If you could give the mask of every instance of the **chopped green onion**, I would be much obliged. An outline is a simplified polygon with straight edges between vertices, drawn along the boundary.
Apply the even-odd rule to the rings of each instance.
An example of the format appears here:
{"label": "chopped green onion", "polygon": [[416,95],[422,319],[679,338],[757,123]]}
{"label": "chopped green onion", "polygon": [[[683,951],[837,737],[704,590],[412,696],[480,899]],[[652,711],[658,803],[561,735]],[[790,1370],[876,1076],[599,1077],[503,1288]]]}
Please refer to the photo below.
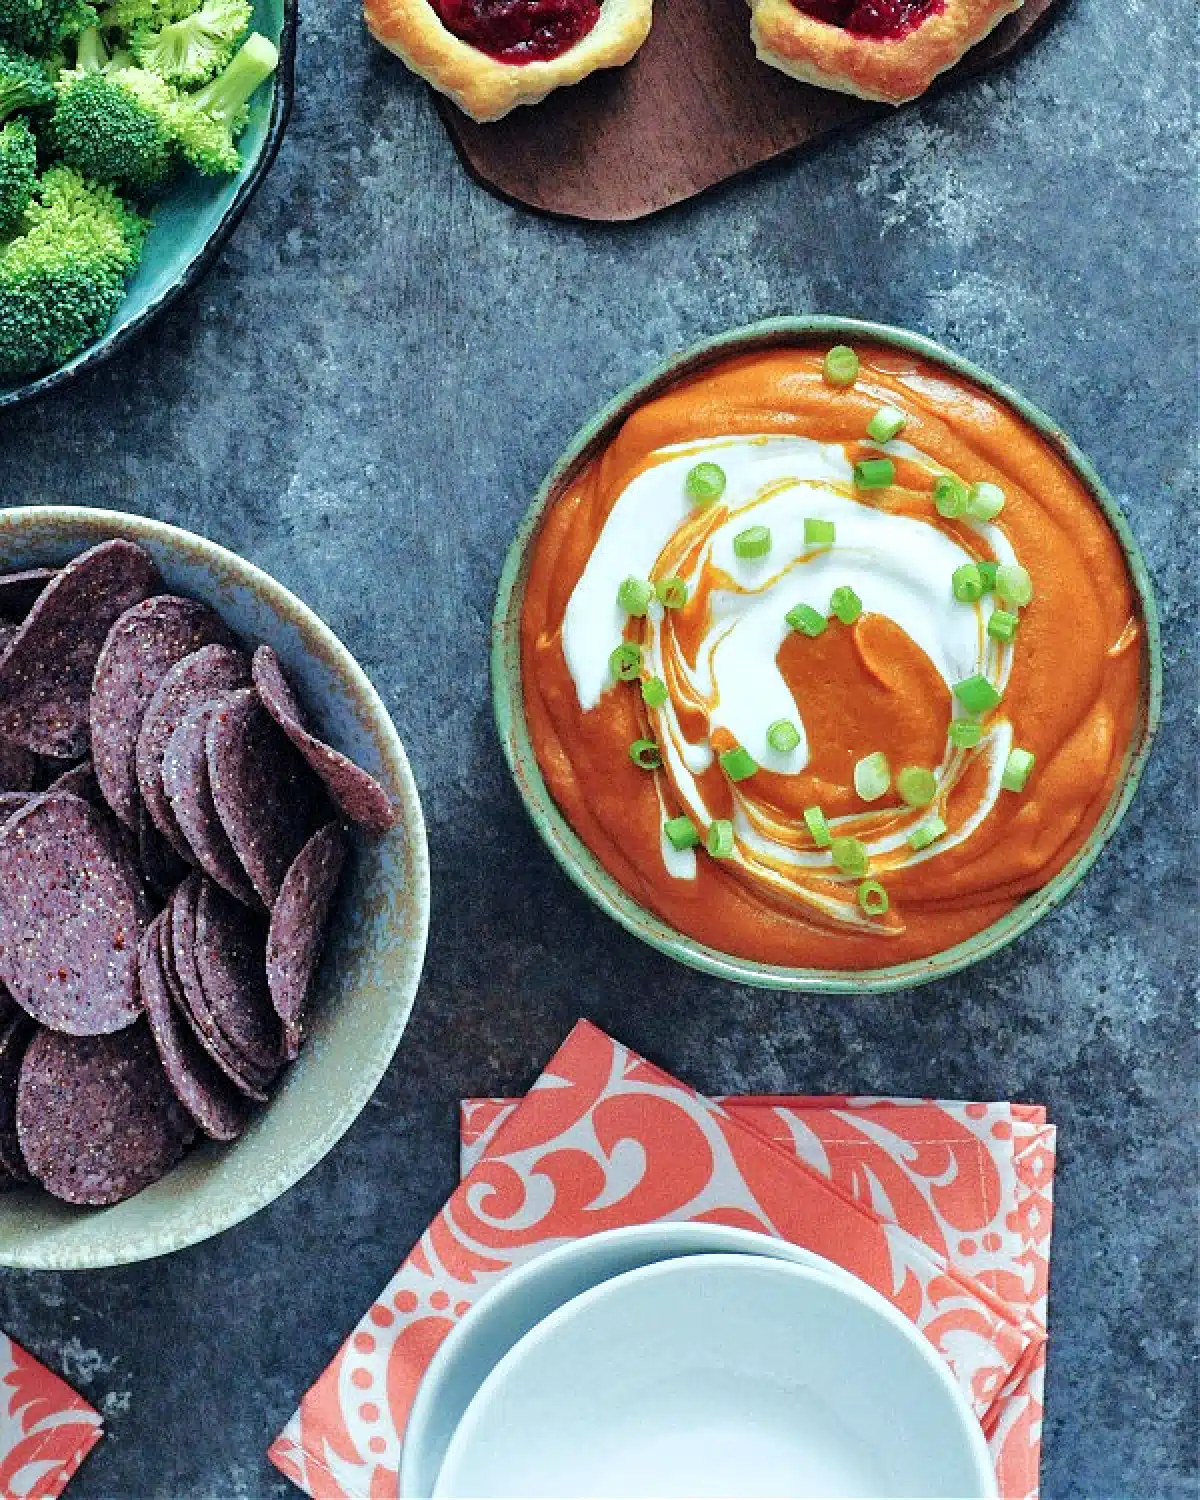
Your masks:
{"label": "chopped green onion", "polygon": [[655,770],[661,767],[662,763],[661,751],[655,741],[647,739],[637,739],[629,747],[630,758],[636,766],[644,770]]}
{"label": "chopped green onion", "polygon": [[651,708],[657,708],[663,706],[668,700],[669,694],[665,682],[657,676],[653,676],[642,682],[641,691],[643,701]]}
{"label": "chopped green onion", "polygon": [[994,591],[996,584],[996,579],[999,565],[994,561],[984,561],[977,565],[983,582],[985,593]]}
{"label": "chopped green onion", "polygon": [[1015,637],[1019,624],[1019,615],[1000,609],[994,609],[988,619],[987,632],[990,637],[1009,644]]}
{"label": "chopped green onion", "polygon": [[759,768],[753,757],[744,747],[739,745],[719,755],[719,763],[731,781],[737,782],[747,779],[755,774]]}
{"label": "chopped green onion", "polygon": [[925,768],[912,766],[901,769],[896,778],[896,788],[902,800],[911,807],[925,807],[936,799],[938,782],[933,772]]}
{"label": "chopped green onion", "polygon": [[1007,757],[1001,780],[1002,789],[1014,792],[1020,792],[1024,790],[1029,776],[1035,762],[1035,754],[1022,748],[1013,748]]}
{"label": "chopped green onion", "polygon": [[806,824],[817,848],[829,848],[832,843],[832,836],[829,830],[827,822],[820,807],[815,805],[804,809],[803,816]]}
{"label": "chopped green onion", "polygon": [[1010,603],[1018,607],[1026,607],[1033,599],[1033,587],[1030,575],[1026,569],[1019,565],[1002,565],[997,568],[995,587],[996,592]]}
{"label": "chopped green onion", "polygon": [[690,469],[685,479],[685,490],[688,497],[697,505],[707,505],[712,503],[724,493],[727,481],[725,472],[718,464],[711,462],[702,462]]}
{"label": "chopped green onion", "polygon": [[846,586],[840,586],[833,591],[830,602],[830,608],[833,615],[846,625],[854,623],[862,612],[862,601],[853,588]]}
{"label": "chopped green onion", "polygon": [[955,684],[952,690],[954,695],[969,713],[978,714],[993,708],[1001,702],[1002,694],[982,675],[976,674]]}
{"label": "chopped green onion", "polygon": [[854,767],[854,784],[857,794],[865,801],[875,801],[885,795],[891,786],[891,773],[886,755],[882,751],[874,752],[859,760]]}
{"label": "chopped green onion", "polygon": [[981,741],[983,730],[981,725],[969,720],[956,719],[951,721],[948,728],[948,737],[951,744],[958,748],[963,749],[973,748]]}
{"label": "chopped green onion", "polygon": [[975,563],[967,563],[954,570],[951,580],[953,596],[961,602],[968,603],[974,602],[982,597],[984,590],[983,582],[980,570]]}
{"label": "chopped green onion", "polygon": [[967,513],[970,518],[982,522],[989,522],[999,515],[1005,504],[1005,492],[998,486],[988,482],[981,482],[971,486],[967,504]]}
{"label": "chopped green onion", "polygon": [[724,819],[717,819],[710,825],[706,841],[707,852],[712,858],[722,859],[730,857],[734,849],[734,835],[732,821]]}
{"label": "chopped green onion", "polygon": [[936,817],[919,824],[908,836],[907,842],[914,851],[920,851],[928,847],[942,837],[947,832],[947,826],[941,818]]}
{"label": "chopped green onion", "polygon": [[780,719],[773,722],[767,729],[767,741],[771,748],[781,753],[787,753],[793,750],[800,744],[801,735],[793,723],[785,719]]}
{"label": "chopped green onion", "polygon": [[642,648],[634,642],[624,642],[611,653],[609,663],[611,675],[618,681],[633,681],[639,676],[642,663]]}
{"label": "chopped green onion", "polygon": [[814,638],[822,634],[827,626],[827,618],[806,603],[800,603],[788,612],[785,617],[788,624],[805,635]]}
{"label": "chopped green onion", "polygon": [[839,345],[830,349],[824,359],[823,370],[824,378],[829,385],[842,388],[852,385],[856,379],[859,371],[859,359],[854,350],[848,346]]}
{"label": "chopped green onion", "polygon": [[889,898],[886,890],[880,882],[873,880],[865,880],[857,887],[856,896],[860,908],[869,916],[882,916],[889,910]]}
{"label": "chopped green onion", "polygon": [[894,483],[895,469],[893,461],[889,458],[874,458],[860,461],[853,466],[853,479],[855,486],[861,489],[885,489]]}
{"label": "chopped green onion", "polygon": [[647,614],[649,607],[655,596],[654,588],[647,580],[630,575],[620,584],[617,595],[618,606],[631,616],[643,617]]}
{"label": "chopped green onion", "polygon": [[842,873],[850,876],[861,877],[865,875],[869,867],[869,857],[865,846],[858,839],[851,837],[833,838],[831,845],[831,854],[834,865]]}
{"label": "chopped green onion", "polygon": [[762,525],[755,525],[736,534],[733,540],[733,549],[736,556],[742,560],[760,559],[768,554],[772,545],[772,536],[769,528]]}
{"label": "chopped green onion", "polygon": [[805,518],[804,525],[804,541],[806,546],[831,547],[836,539],[836,527],[835,523],[820,518]]}
{"label": "chopped green onion", "polygon": [[947,519],[956,519],[966,511],[969,498],[969,491],[966,485],[955,476],[948,474],[940,474],[934,479],[933,490],[934,505],[939,515]]}
{"label": "chopped green onion", "polygon": [[680,816],[666,821],[663,826],[663,832],[675,850],[682,851],[696,847],[701,841],[700,833],[691,818],[686,816]]}
{"label": "chopped green onion", "polygon": [[879,443],[885,443],[895,438],[907,424],[908,418],[904,412],[893,406],[885,406],[876,412],[868,424],[867,431],[870,438]]}
{"label": "chopped green onion", "polygon": [[658,581],[655,585],[656,596],[666,609],[680,609],[687,603],[689,596],[689,589],[687,583],[676,575]]}

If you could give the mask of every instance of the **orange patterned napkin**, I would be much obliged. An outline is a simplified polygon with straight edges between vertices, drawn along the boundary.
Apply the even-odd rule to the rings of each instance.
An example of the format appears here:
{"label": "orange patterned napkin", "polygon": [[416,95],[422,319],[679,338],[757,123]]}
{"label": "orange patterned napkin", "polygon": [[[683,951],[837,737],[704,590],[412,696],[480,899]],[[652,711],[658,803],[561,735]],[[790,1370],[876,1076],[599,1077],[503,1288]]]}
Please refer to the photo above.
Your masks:
{"label": "orange patterned napkin", "polygon": [[[1007,1252],[1030,1210],[1018,1188],[1013,1126],[1046,1132],[1043,1115],[1006,1105],[964,1106],[963,1124],[939,1106],[895,1101],[709,1101],[586,1023],[580,1022],[522,1102],[481,1101],[465,1107],[464,1150],[473,1162],[463,1181],[270,1449],[271,1461],[317,1500],[382,1500],[396,1495],[402,1434],[416,1388],[436,1348],[456,1321],[508,1269],[555,1245],[600,1230],[663,1219],[719,1222],[777,1235],[825,1256],[865,1279],[916,1322],[953,1369],[1003,1461],[1002,1487],[1007,1500],[1034,1494],[1044,1325],[1037,1317],[1037,1273]],[[1039,1212],[1048,1238],[1052,1138],[1041,1139],[1043,1174]],[[990,1142],[1007,1141],[1002,1168]],[[967,1256],[970,1233],[980,1259]]]}
{"label": "orange patterned napkin", "polygon": [[64,1382],[5,1335],[0,1332],[0,1495],[6,1500],[55,1500],[101,1435],[101,1416]]}

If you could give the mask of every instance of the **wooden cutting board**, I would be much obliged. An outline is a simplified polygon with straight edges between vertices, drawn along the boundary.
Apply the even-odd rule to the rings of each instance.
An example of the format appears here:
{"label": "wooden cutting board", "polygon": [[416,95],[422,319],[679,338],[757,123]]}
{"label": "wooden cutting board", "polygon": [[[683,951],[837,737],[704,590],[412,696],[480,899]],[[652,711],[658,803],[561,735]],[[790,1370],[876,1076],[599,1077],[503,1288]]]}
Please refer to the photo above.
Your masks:
{"label": "wooden cutting board", "polygon": [[[749,36],[749,12],[744,0],[656,0],[654,25],[648,40],[630,66],[594,74],[578,86],[559,90],[538,106],[521,108],[499,122],[480,126],[441,99],[442,116],[468,169],[489,189],[541,211],[586,220],[631,221],[675,204],[763,162],[890,111],[888,107],[804,85],[757,61]],[[1057,0],[1030,0],[938,83],[941,87],[994,65],[1024,42]]]}

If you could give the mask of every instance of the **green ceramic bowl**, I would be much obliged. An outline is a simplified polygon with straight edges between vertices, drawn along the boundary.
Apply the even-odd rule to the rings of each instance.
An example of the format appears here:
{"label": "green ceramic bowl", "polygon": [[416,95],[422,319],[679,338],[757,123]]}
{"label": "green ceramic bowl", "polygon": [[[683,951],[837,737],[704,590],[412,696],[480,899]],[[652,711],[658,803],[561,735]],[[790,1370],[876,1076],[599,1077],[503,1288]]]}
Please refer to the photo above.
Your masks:
{"label": "green ceramic bowl", "polygon": [[257,1113],[243,1136],[230,1146],[202,1145],[159,1182],[123,1203],[104,1209],[74,1209],[32,1189],[0,1194],[0,1265],[55,1270],[94,1268],[142,1260],[196,1243],[249,1217],[291,1187],[331,1149],[364,1107],[391,1062],[412,1009],[425,949],[429,908],[428,856],[422,812],[405,753],[382,701],[350,653],[311,610],[260,570],[206,539],[152,520],[91,509],[42,507],[0,510],[0,571],[59,563],[112,536],[133,539],[151,552],[170,588],[210,602],[248,643],[266,642],[277,650],[321,733],[378,776],[400,809],[398,825],[383,839],[355,838],[319,974],[309,1040],[269,1105]]}
{"label": "green ceramic bowl", "polygon": [[[504,562],[493,620],[492,677],[494,710],[505,757],[534,824],[565,872],[600,908],[639,938],[688,966],[744,984],[780,990],[874,994],[914,986],[949,975],[1000,950],[1066,899],[1116,830],[1137,789],[1160,715],[1162,670],[1157,614],[1147,569],[1127,523],[1088,460],[1054,422],[1011,388],[923,336],[890,327],[839,317],[811,316],[770,320],[709,339],[672,358],[618,396],[577,434],[540,488]],[[880,969],[856,971],[780,967],[726,954],[685,936],[634,900],[609,874],[570,827],[548,791],[539,768],[524,715],[519,632],[530,553],[545,514],[584,465],[607,444],[630,412],[678,381],[729,357],[766,348],[836,342],[873,343],[916,354],[972,381],[1008,405],[1043,436],[1076,473],[1107,518],[1125,554],[1144,620],[1146,649],[1140,709],[1122,778],[1086,844],[1055,878],[990,927],[939,954]]]}
{"label": "green ceramic bowl", "polygon": [[214,179],[186,171],[152,210],[153,227],[146,240],[142,261],[128,288],[126,297],[103,336],[61,367],[23,382],[8,384],[0,380],[0,409],[19,404],[61,387],[130,343],[161,313],[199,283],[209,271],[274,162],[283,139],[293,101],[298,0],[255,0],[253,27],[271,39],[280,50],[277,71],[251,100],[248,124],[238,143],[244,162],[239,175]]}

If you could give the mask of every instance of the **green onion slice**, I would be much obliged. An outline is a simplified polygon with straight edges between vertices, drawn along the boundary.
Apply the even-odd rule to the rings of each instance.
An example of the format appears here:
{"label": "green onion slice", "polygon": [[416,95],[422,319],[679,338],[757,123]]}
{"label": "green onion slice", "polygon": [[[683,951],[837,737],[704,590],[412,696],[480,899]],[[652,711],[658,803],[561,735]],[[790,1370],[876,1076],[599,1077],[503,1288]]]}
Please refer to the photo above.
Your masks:
{"label": "green onion slice", "polygon": [[753,776],[760,768],[748,750],[739,745],[719,755],[719,763],[731,781],[739,782]]}
{"label": "green onion slice", "polygon": [[829,830],[824,814],[819,806],[814,805],[804,809],[803,816],[809,831],[817,848],[829,848],[832,844],[832,836]]}
{"label": "green onion slice", "polygon": [[927,820],[916,827],[908,836],[907,842],[914,851],[920,851],[930,846],[944,835],[947,830],[947,826],[941,818],[936,817]]}
{"label": "green onion slice", "polygon": [[901,769],[896,778],[896,788],[902,800],[911,807],[920,807],[927,806],[935,800],[937,793],[937,781],[934,773],[925,768],[911,766]]}
{"label": "green onion slice", "polygon": [[967,503],[967,513],[970,518],[982,522],[989,522],[1001,513],[1005,504],[1005,492],[997,485],[987,482],[980,482],[971,487]]}
{"label": "green onion slice", "polygon": [[895,467],[891,458],[875,458],[858,461],[853,467],[853,481],[856,487],[862,489],[880,489],[890,487],[895,481]]}
{"label": "green onion slice", "polygon": [[858,357],[853,349],[845,345],[839,345],[830,349],[825,357],[823,365],[823,375],[827,383],[838,388],[850,387],[857,378],[860,366]]}
{"label": "green onion slice", "polygon": [[907,424],[908,420],[907,415],[901,410],[893,406],[885,406],[876,412],[868,424],[867,431],[870,438],[878,443],[885,443],[897,437]]}
{"label": "green onion slice", "polygon": [[876,751],[859,760],[854,767],[854,786],[859,797],[868,802],[875,801],[885,795],[891,786],[891,773],[886,755],[880,751]]}
{"label": "green onion slice", "polygon": [[707,505],[716,501],[725,491],[727,480],[725,472],[718,464],[706,461],[696,465],[688,471],[685,480],[685,490],[688,498],[698,505]]}
{"label": "green onion slice", "polygon": [[646,580],[632,575],[625,578],[618,588],[617,599],[619,607],[631,616],[643,617],[647,614],[649,607],[655,596],[654,587]]}
{"label": "green onion slice", "polygon": [[856,877],[865,876],[869,867],[869,858],[866,846],[854,837],[841,837],[832,839],[831,852],[834,865],[843,874]]}
{"label": "green onion slice", "polygon": [[624,642],[611,653],[609,660],[610,671],[614,679],[627,682],[635,680],[640,674],[642,663],[642,649],[638,644],[631,642]]}
{"label": "green onion slice", "polygon": [[715,819],[710,826],[706,841],[707,852],[712,858],[722,859],[730,857],[734,849],[734,834],[732,821],[724,819]]}
{"label": "green onion slice", "polygon": [[875,880],[865,880],[859,884],[856,893],[857,902],[864,913],[870,916],[882,916],[888,911],[890,902],[887,891],[881,883]]}
{"label": "green onion slice", "polygon": [[733,549],[736,556],[742,560],[760,559],[768,554],[772,545],[772,536],[769,528],[762,525],[755,525],[736,534],[733,540]]}
{"label": "green onion slice", "polygon": [[1023,792],[1035,762],[1035,755],[1030,751],[1020,748],[1013,748],[1007,757],[1001,780],[1002,789],[1014,792]]}
{"label": "green onion slice", "polygon": [[647,679],[642,683],[641,690],[643,701],[651,708],[662,707],[668,700],[669,696],[667,686],[661,678],[655,676]]}
{"label": "green onion slice", "polygon": [[994,561],[984,561],[977,565],[983,582],[985,593],[994,591],[996,584],[996,579],[999,565]]}
{"label": "green onion slice", "polygon": [[637,739],[629,747],[630,760],[641,769],[653,771],[661,767],[662,763],[661,751],[655,741],[647,739]]}
{"label": "green onion slice", "polygon": [[983,582],[979,567],[973,563],[967,563],[954,570],[951,579],[952,591],[955,598],[961,602],[973,603],[982,597],[984,590]]}
{"label": "green onion slice", "polygon": [[827,548],[833,546],[836,539],[836,524],[830,521],[818,518],[805,518],[804,525],[804,541],[807,546]]}
{"label": "green onion slice", "polygon": [[833,591],[830,602],[830,608],[833,615],[846,625],[853,624],[861,614],[863,608],[862,601],[853,588],[846,586],[840,586]]}
{"label": "green onion slice", "polygon": [[1015,637],[1019,624],[1019,615],[1000,609],[996,609],[989,616],[987,630],[988,636],[1009,644]]}
{"label": "green onion slice", "polygon": [[681,851],[696,847],[701,841],[700,833],[691,818],[686,816],[679,816],[666,821],[663,826],[663,832],[675,850]]}
{"label": "green onion slice", "polygon": [[788,611],[785,617],[788,624],[805,635],[814,638],[822,634],[827,627],[827,618],[807,604],[801,603]]}
{"label": "green onion slice", "polygon": [[1027,570],[1019,565],[1002,565],[997,568],[995,584],[995,591],[1009,603],[1019,608],[1027,606],[1033,598],[1033,586],[1031,577]]}
{"label": "green onion slice", "polygon": [[951,744],[958,748],[965,749],[972,748],[979,744],[984,730],[981,725],[970,720],[956,719],[950,722],[948,729],[948,737]]}
{"label": "green onion slice", "polygon": [[984,713],[998,705],[1002,700],[1002,695],[987,678],[979,674],[975,674],[954,684],[952,690],[954,695],[968,712],[974,714]]}
{"label": "green onion slice", "polygon": [[678,609],[685,606],[689,597],[689,587],[684,580],[675,575],[658,581],[655,585],[656,596],[666,609]]}
{"label": "green onion slice", "polygon": [[968,487],[955,476],[948,474],[940,474],[934,479],[933,490],[934,504],[938,514],[947,519],[956,519],[966,512],[969,496]]}
{"label": "green onion slice", "polygon": [[793,750],[800,744],[801,738],[800,733],[793,723],[786,719],[780,719],[773,722],[767,729],[767,740],[771,748],[781,753],[787,753]]}

